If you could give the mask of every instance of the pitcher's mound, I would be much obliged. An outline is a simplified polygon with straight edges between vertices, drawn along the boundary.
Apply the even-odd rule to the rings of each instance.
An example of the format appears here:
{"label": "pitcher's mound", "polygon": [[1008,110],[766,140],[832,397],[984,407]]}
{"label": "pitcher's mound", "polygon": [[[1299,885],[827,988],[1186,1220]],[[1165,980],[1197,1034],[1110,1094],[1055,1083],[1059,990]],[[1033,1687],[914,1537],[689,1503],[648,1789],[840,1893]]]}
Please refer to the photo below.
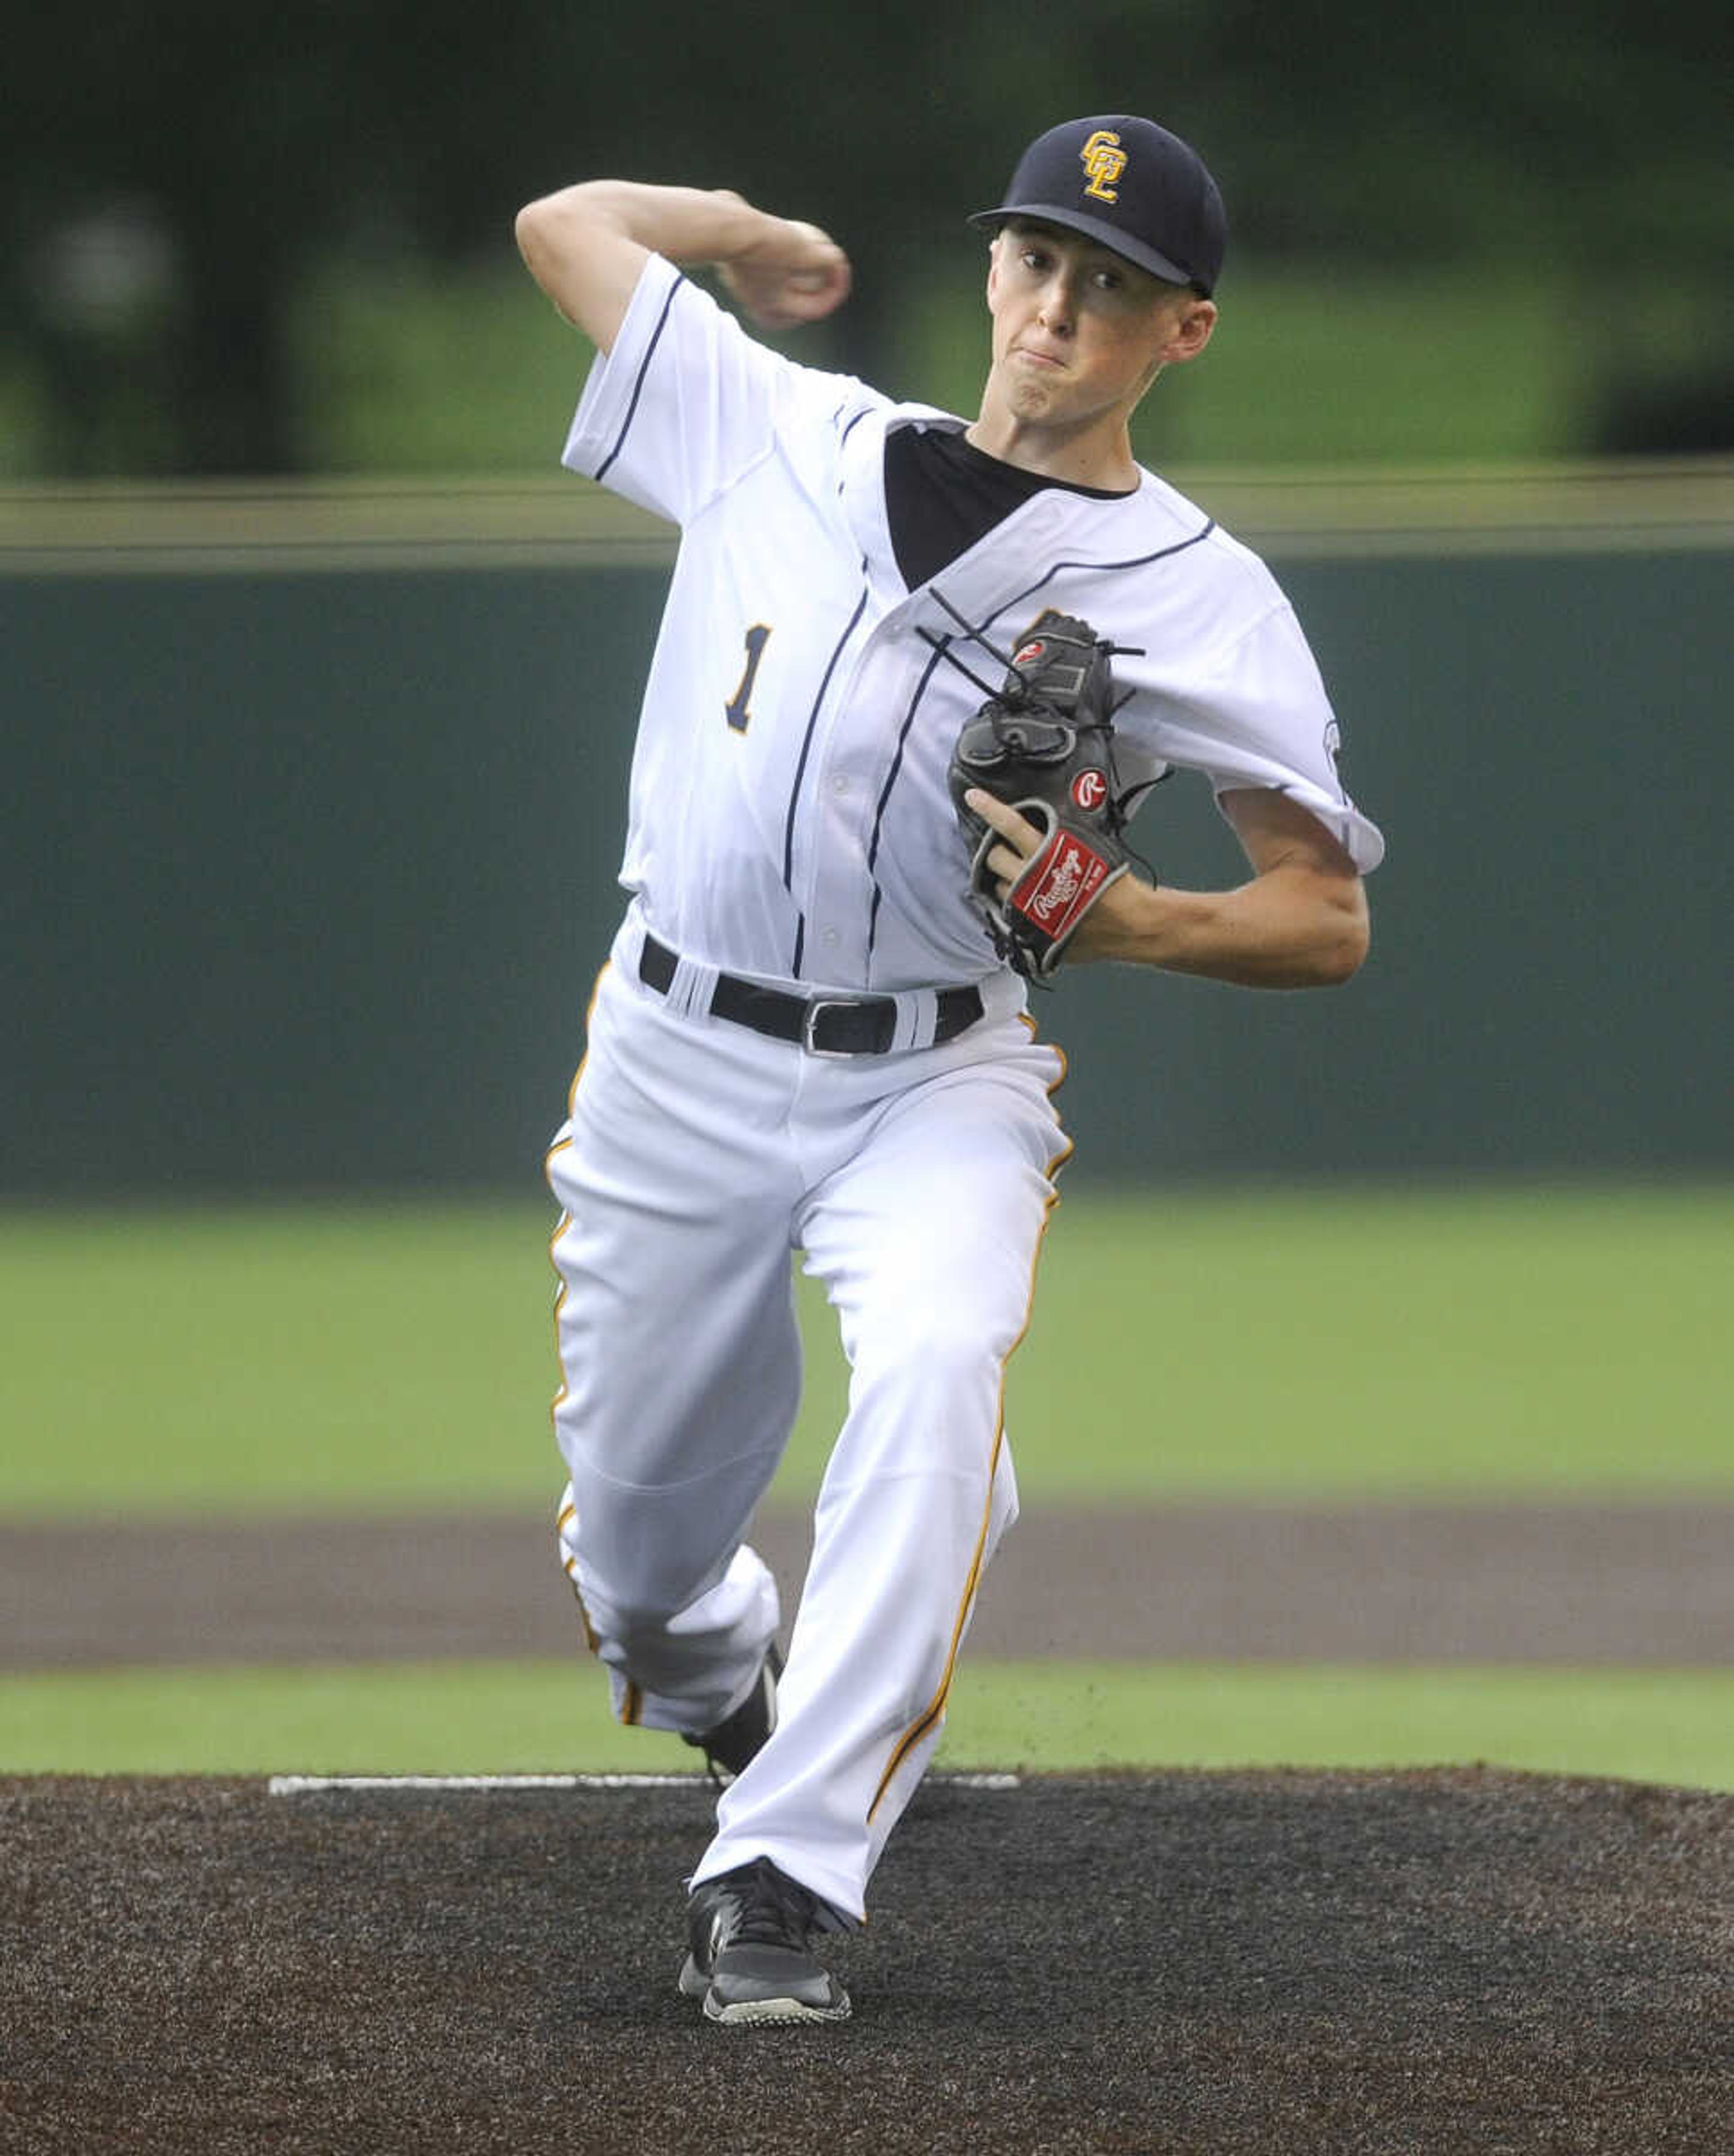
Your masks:
{"label": "pitcher's mound", "polygon": [[677,1995],[684,1876],[706,1839],[711,1802],[705,1786],[332,1789],[274,1795],[259,1780],[0,1780],[0,2150],[43,2152],[448,2152],[613,2156],[1137,2151],[1143,2156],[1718,2156],[1734,2114],[1734,1796],[1471,1769],[1403,1774],[1227,1773],[1029,1778],[1014,1785],[931,1782],[903,1822],[875,1886],[870,1928],[836,1944],[856,2018],[837,2029],[717,2030]]}

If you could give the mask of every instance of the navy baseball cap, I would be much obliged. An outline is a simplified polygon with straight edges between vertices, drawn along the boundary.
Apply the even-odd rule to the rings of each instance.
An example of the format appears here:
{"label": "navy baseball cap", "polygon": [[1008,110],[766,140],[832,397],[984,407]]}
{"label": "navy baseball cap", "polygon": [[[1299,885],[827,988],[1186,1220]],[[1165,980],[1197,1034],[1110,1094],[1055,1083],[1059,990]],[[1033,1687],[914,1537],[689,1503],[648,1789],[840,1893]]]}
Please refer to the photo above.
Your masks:
{"label": "navy baseball cap", "polygon": [[1039,136],[1022,155],[1001,206],[972,215],[970,223],[993,228],[1021,216],[1077,231],[1163,279],[1211,294],[1220,275],[1226,246],[1226,217],[1218,187],[1197,153],[1180,138],[1147,118],[1110,114],[1064,122]]}

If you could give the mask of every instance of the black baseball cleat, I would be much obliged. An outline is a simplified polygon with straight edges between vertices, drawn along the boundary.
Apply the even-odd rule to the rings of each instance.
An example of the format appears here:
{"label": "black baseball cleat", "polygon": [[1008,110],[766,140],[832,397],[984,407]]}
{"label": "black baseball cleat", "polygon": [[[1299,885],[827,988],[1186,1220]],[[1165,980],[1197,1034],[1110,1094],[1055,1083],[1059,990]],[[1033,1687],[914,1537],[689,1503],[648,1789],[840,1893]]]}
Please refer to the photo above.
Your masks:
{"label": "black baseball cleat", "polygon": [[783,1659],[774,1642],[771,1643],[752,1688],[743,1702],[722,1722],[703,1734],[685,1734],[684,1741],[704,1751],[711,1776],[719,1784],[740,1774],[763,1746],[776,1725],[777,1684],[783,1669]]}
{"label": "black baseball cleat", "polygon": [[839,1928],[838,1920],[818,1897],[782,1872],[770,1859],[762,1857],[695,1887],[688,1902],[690,1950],[678,1980],[683,1995],[701,1999],[706,2019],[726,2025],[841,2022],[850,2015],[850,2001],[841,1984],[814,1958],[808,1948],[814,1930]]}

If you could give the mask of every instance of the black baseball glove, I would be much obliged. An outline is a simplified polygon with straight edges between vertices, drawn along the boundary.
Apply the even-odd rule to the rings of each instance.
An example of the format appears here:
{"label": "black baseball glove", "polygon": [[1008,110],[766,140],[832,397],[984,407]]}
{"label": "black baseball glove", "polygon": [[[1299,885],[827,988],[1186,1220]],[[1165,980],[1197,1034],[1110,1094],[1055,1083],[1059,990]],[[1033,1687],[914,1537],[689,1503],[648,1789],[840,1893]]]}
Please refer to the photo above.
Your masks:
{"label": "black baseball glove", "polygon": [[[1024,977],[1041,980],[1055,972],[1067,943],[1095,902],[1128,869],[1130,856],[1121,836],[1151,779],[1127,784],[1116,767],[1112,646],[1083,620],[1049,609],[1031,625],[1013,654],[1002,689],[983,703],[961,730],[948,772],[949,789],[972,856],[969,894],[1003,956]],[[963,802],[970,787],[979,787],[1014,808],[1044,834],[1044,842],[1019,872],[1003,898],[986,858],[1000,836]]]}

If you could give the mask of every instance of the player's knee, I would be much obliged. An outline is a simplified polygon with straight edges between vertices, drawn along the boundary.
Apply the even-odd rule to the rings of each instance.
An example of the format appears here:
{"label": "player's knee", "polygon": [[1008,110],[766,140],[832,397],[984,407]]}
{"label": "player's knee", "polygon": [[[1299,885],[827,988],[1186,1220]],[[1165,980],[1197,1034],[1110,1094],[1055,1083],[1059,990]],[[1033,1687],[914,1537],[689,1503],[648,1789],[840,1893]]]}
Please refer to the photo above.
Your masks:
{"label": "player's knee", "polygon": [[934,1430],[952,1434],[971,1454],[977,1450],[976,1434],[997,1424],[1004,1359],[978,1332],[943,1313],[926,1312],[885,1341],[880,1352],[866,1351],[858,1355],[853,1398],[863,1418],[880,1430],[883,1445],[903,1439],[913,1446],[931,1448]]}
{"label": "player's knee", "polygon": [[917,1380],[942,1383],[954,1380],[964,1383],[991,1374],[996,1384],[1005,1356],[981,1312],[964,1303],[938,1295],[905,1303],[885,1331],[885,1356]]}
{"label": "player's knee", "polygon": [[586,1599],[594,1629],[628,1652],[664,1638],[671,1622],[701,1593],[705,1580],[688,1569],[653,1561],[634,1570],[618,1569],[604,1591]]}

